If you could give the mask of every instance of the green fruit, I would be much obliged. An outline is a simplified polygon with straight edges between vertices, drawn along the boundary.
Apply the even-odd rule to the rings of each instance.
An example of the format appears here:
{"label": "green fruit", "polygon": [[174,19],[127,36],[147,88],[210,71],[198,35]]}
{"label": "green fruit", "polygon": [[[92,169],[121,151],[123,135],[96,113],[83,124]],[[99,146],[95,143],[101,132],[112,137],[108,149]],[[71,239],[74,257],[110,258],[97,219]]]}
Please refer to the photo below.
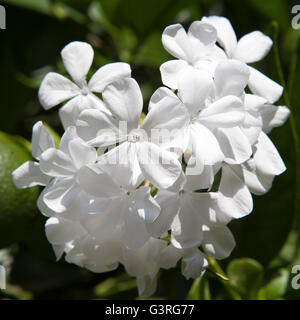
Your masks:
{"label": "green fruit", "polygon": [[30,227],[36,218],[38,214],[36,206],[36,202],[39,192],[39,188],[37,187],[25,189],[17,189],[12,180],[12,172],[18,167],[25,162],[32,159],[29,149],[30,143],[20,137],[16,137],[0,132],[0,248],[5,247],[17,241],[27,238],[30,233]]}

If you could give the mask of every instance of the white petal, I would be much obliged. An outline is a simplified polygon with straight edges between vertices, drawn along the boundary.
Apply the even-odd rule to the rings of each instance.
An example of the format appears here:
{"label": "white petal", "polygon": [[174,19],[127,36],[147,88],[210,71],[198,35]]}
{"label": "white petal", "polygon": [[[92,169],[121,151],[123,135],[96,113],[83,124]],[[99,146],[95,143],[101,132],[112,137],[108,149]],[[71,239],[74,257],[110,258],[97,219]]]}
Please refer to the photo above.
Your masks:
{"label": "white petal", "polygon": [[222,210],[229,216],[233,218],[240,218],[248,214],[252,211],[253,207],[253,202],[251,194],[245,184],[227,164],[222,167],[222,175],[220,184],[219,191],[223,196],[218,199],[219,205]]}
{"label": "white petal", "polygon": [[227,18],[223,17],[215,16],[211,16],[209,17],[205,17],[201,20],[213,25],[215,27],[217,31],[218,41],[223,48],[224,48],[226,52],[229,57],[233,57],[232,56],[236,49],[237,43],[237,39],[234,31],[232,26],[230,22]]}
{"label": "white petal", "polygon": [[53,72],[49,72],[44,78],[40,86],[38,93],[39,100],[43,108],[47,110],[59,104],[64,101],[73,97],[80,94],[80,89],[72,82],[68,79],[64,77],[59,74]]}
{"label": "white petal", "polygon": [[104,104],[100,99],[95,96],[91,95],[93,94],[90,94],[86,95],[79,95],[75,97],[66,103],[63,107],[59,109],[59,115],[64,128],[65,129],[66,129],[70,126],[75,126],[81,112],[86,109],[94,109],[103,110],[104,112],[108,112],[108,111]]}
{"label": "white petal", "polygon": [[189,111],[192,115],[196,114],[199,110],[203,109],[205,100],[210,94],[213,87],[213,80],[209,75],[204,72],[200,72],[199,70],[194,69],[192,70],[188,70],[183,73],[178,81],[178,95]]}
{"label": "white petal", "polygon": [[174,246],[170,244],[163,250],[159,258],[159,264],[161,268],[167,269],[174,268],[179,260],[181,259],[183,254],[183,250],[178,249],[174,247]]}
{"label": "white petal", "polygon": [[146,186],[143,186],[136,190],[132,195],[134,199],[135,205],[139,215],[139,217],[147,223],[151,223],[155,221],[158,217],[160,213],[160,207],[150,194],[151,188]]}
{"label": "white petal", "polygon": [[54,148],[51,148],[44,151],[40,157],[40,167],[42,171],[46,174],[50,176],[57,177],[65,177],[72,176],[74,175],[75,169],[71,159],[68,155],[61,151]]}
{"label": "white petal", "polygon": [[271,48],[273,43],[270,37],[266,36],[262,32],[258,31],[254,31],[243,36],[238,42],[236,50],[233,57],[246,63],[251,63],[259,61],[263,59],[267,55]]}
{"label": "white petal", "polygon": [[249,189],[251,193],[255,194],[256,195],[262,195],[266,193],[271,187],[273,182],[274,176],[275,175],[270,175],[264,174],[258,170],[256,168],[255,163],[253,159],[250,159],[245,163],[241,166],[232,166],[232,168],[235,172],[245,183]]}
{"label": "white petal", "polygon": [[174,155],[173,153],[166,151],[154,144],[149,142],[143,142],[137,144],[137,154],[141,170],[146,179],[150,180],[152,184],[160,189],[165,189],[173,185],[180,175],[182,169],[180,163]]}
{"label": "white petal", "polygon": [[215,43],[217,39],[217,31],[211,24],[201,21],[194,21],[190,26],[188,32],[189,37],[194,37],[205,45],[210,45]]}
{"label": "white petal", "polygon": [[186,32],[182,26],[182,25],[178,24],[174,24],[165,28],[162,35],[162,43],[164,47],[170,54],[179,59],[189,61],[192,57],[191,49],[190,44],[190,40],[186,33]]}
{"label": "white petal", "polygon": [[173,89],[177,89],[178,87],[178,80],[180,77],[183,71],[184,71],[188,68],[193,68],[184,60],[171,60],[164,63],[160,66],[160,69],[162,81],[163,84]]}
{"label": "white petal", "polygon": [[127,190],[134,190],[141,184],[144,179],[139,164],[136,151],[136,144],[132,143],[125,142],[103,155],[99,160],[101,164],[103,163],[102,169],[104,170],[117,181],[118,184]]}
{"label": "white petal", "polygon": [[283,87],[263,74],[257,70],[249,66],[250,70],[250,76],[248,85],[250,89],[253,93],[257,95],[265,98],[271,104],[275,102],[279,99],[282,94],[283,90]]}
{"label": "white petal", "polygon": [[14,183],[15,184],[17,188],[25,188],[32,187],[38,185],[44,186],[48,184],[50,180],[50,177],[41,172],[39,164],[35,162],[29,161],[28,161],[24,163],[19,167],[12,172],[12,176]]}
{"label": "white petal", "polygon": [[200,250],[196,249],[192,251],[191,250],[191,254],[185,255],[182,261],[182,266],[181,270],[182,274],[186,277],[186,279],[192,278],[194,279],[204,274],[206,268],[208,265],[208,263],[205,257]]}
{"label": "white petal", "polygon": [[172,223],[171,228],[172,232],[171,241],[174,246],[179,249],[186,248],[191,248],[196,247],[200,245],[203,239],[202,225],[203,221],[199,212],[196,215],[194,211],[193,205],[186,201],[181,201],[180,206],[181,204],[181,209],[174,219]]}
{"label": "white petal", "polygon": [[217,97],[223,97],[229,95],[237,96],[237,97],[241,96],[248,82],[250,73],[249,69],[246,64],[236,60],[224,60],[217,65],[215,72],[214,80],[216,91]]}
{"label": "white petal", "polygon": [[156,107],[161,105],[161,100],[167,99],[167,101],[172,100],[178,100],[178,98],[176,94],[171,90],[168,88],[164,87],[160,87],[153,93],[150,99],[148,107],[148,112],[150,112],[152,108]]}
{"label": "white petal", "polygon": [[88,232],[91,236],[95,237],[99,241],[104,241],[110,238],[114,232],[116,228],[116,226],[120,223],[123,211],[123,207],[124,205],[121,198],[118,198],[111,203],[104,211],[100,211],[103,209],[99,205],[99,211],[96,213],[87,215],[81,222],[83,226]]}
{"label": "white petal", "polygon": [[190,191],[194,191],[202,189],[210,189],[214,181],[214,176],[216,172],[215,171],[214,166],[211,166],[207,165],[203,167],[200,173],[196,172],[194,167],[192,167],[192,164],[194,164],[196,160],[195,157],[190,157],[194,159],[190,159],[186,168],[186,174],[187,182],[185,188]]}
{"label": "white petal", "polygon": [[146,276],[142,277],[137,277],[136,282],[137,280],[137,284],[139,297],[148,297],[154,294],[157,288],[157,276],[144,275]]}
{"label": "white petal", "polygon": [[77,201],[78,194],[80,190],[76,185],[74,179],[63,179],[51,184],[47,186],[43,193],[43,201],[49,208],[57,213],[62,213],[66,211],[71,206],[73,202]]}
{"label": "white petal", "polygon": [[77,174],[77,181],[81,188],[89,194],[99,198],[109,198],[120,195],[120,188],[110,175],[103,171],[100,166],[94,165],[87,166],[83,166]]}
{"label": "white petal", "polygon": [[102,94],[103,100],[114,116],[116,116],[119,120],[123,121],[127,121],[129,131],[138,127],[138,124],[142,110],[143,102],[142,95],[139,87],[137,83],[134,79],[128,78],[127,79],[119,80],[107,86],[104,90]]}
{"label": "white petal", "polygon": [[213,165],[222,162],[224,156],[221,150],[217,140],[211,131],[202,125],[195,122],[191,127],[190,134],[191,139],[192,151],[196,158],[200,159],[206,165]]}
{"label": "white petal", "polygon": [[77,41],[73,41],[64,47],[61,52],[62,59],[65,67],[68,72],[75,82],[79,85],[84,81],[93,61],[94,53],[93,48],[88,43],[84,42]]}
{"label": "white petal", "polygon": [[32,133],[32,144],[31,146],[32,150],[32,154],[34,158],[39,159],[41,154],[46,150],[49,148],[51,148],[55,147],[53,138],[49,131],[44,127],[42,122],[40,121],[33,126]]}
{"label": "white petal", "polygon": [[123,238],[124,244],[128,249],[132,250],[140,248],[146,243],[150,236],[146,230],[146,226],[144,222],[140,217],[138,213],[136,207],[132,206],[127,207],[127,203],[125,201],[124,206],[123,216],[124,220],[124,231]]}
{"label": "white petal", "polygon": [[268,133],[273,129],[271,128],[282,126],[286,121],[290,114],[290,110],[285,106],[264,105],[260,110],[263,122],[263,128],[264,132]]}
{"label": "white petal", "polygon": [[73,161],[74,166],[78,169],[79,169],[83,166],[89,164],[93,164],[96,162],[97,158],[97,153],[95,148],[85,143],[82,139],[78,138],[71,141],[70,141],[69,145],[69,149],[70,155]]}
{"label": "white petal", "polygon": [[200,114],[198,117],[198,121],[203,124],[208,126],[220,128],[218,127],[233,127],[242,123],[245,117],[245,113],[243,105],[240,99],[234,96],[226,96],[214,102],[200,112]]}
{"label": "white petal", "polygon": [[96,92],[102,92],[107,85],[119,79],[125,78],[129,78],[131,75],[131,69],[129,64],[120,62],[115,62],[117,63],[113,63],[107,64],[99,68],[91,78],[89,81],[88,86],[91,91]]}
{"label": "white petal", "polygon": [[279,154],[276,148],[270,139],[265,133],[261,132],[260,136],[259,136],[257,145],[256,146],[256,150],[253,157],[257,169],[258,169],[265,174],[272,175],[279,175],[286,170],[284,163]]}
{"label": "white petal", "polygon": [[232,128],[222,128],[218,129],[216,134],[219,144],[224,155],[225,156],[224,161],[230,164],[239,164],[244,162],[249,159],[252,153],[252,149],[250,144],[247,138],[239,127],[234,127]]}
{"label": "white petal", "polygon": [[[155,137],[160,138],[160,141],[162,144],[164,139],[168,139],[170,141],[176,137],[177,135],[182,133],[182,129],[186,127],[189,121],[189,115],[186,108],[176,96],[170,90],[170,94],[163,96],[161,100],[156,102],[155,104],[151,103],[156,107],[152,107],[142,123],[141,128],[145,130],[150,138],[151,135],[151,141],[154,143]],[[155,92],[153,97],[157,98],[157,94]],[[162,91],[161,88],[157,90]]]}
{"label": "white petal", "polygon": [[112,117],[112,115],[107,112],[103,112],[96,109],[83,110],[76,123],[76,127],[78,136],[91,145],[96,146],[107,146],[115,144],[120,141],[124,140],[126,133],[121,131],[119,127],[118,121]]}
{"label": "white petal", "polygon": [[80,237],[84,235],[85,231],[79,223],[61,218],[52,217],[46,221],[45,228],[47,238],[50,243],[55,245],[59,244],[63,244],[70,241]]}
{"label": "white petal", "polygon": [[179,201],[178,194],[170,192],[164,190],[160,190],[158,194],[155,198],[156,201],[159,205],[161,209],[160,213],[156,220],[152,223],[146,226],[149,233],[154,237],[160,237],[163,233],[168,231],[170,228],[175,216],[178,212],[179,208]]}
{"label": "white petal", "polygon": [[204,233],[203,244],[203,248],[206,252],[210,256],[216,259],[223,259],[228,257],[231,253],[235,246],[235,241],[233,236],[229,229],[225,226],[210,226],[209,228],[205,226]]}
{"label": "white petal", "polygon": [[265,98],[252,94],[245,94],[244,97],[244,104],[247,111],[259,111],[264,105],[267,101]]}

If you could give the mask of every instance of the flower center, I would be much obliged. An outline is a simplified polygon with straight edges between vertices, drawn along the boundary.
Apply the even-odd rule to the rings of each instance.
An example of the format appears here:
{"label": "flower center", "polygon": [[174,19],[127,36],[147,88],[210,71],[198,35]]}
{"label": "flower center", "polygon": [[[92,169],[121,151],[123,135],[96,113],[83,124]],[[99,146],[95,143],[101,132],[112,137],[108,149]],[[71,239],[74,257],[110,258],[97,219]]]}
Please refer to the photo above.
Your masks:
{"label": "flower center", "polygon": [[135,129],[131,131],[128,136],[127,139],[128,142],[138,142],[145,141],[146,139],[145,135],[143,131],[139,129]]}

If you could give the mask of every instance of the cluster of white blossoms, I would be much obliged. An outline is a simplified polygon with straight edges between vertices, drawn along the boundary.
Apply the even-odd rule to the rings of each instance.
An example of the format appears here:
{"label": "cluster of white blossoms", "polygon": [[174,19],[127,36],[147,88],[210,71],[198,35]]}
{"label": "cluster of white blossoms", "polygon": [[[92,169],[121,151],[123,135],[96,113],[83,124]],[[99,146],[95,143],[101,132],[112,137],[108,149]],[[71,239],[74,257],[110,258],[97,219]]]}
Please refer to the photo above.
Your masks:
{"label": "cluster of white blossoms", "polygon": [[59,113],[65,132],[57,149],[49,132],[40,121],[33,126],[32,154],[36,161],[26,162],[12,173],[16,187],[23,188],[37,185],[45,186],[38,200],[38,208],[48,219],[46,223],[46,235],[54,250],[58,260],[64,253],[66,261],[96,272],[110,271],[122,264],[129,275],[136,277],[140,296],[150,295],[155,292],[158,269],[175,267],[180,259],[182,274],[187,278],[200,277],[208,266],[207,256],[219,259],[227,258],[235,246],[234,238],[227,225],[231,220],[243,217],[252,211],[252,194],[264,194],[270,189],[274,176],[281,174],[286,168],[277,150],[266,134],[274,127],[282,125],[289,115],[288,107],[272,105],[280,98],[283,88],[260,72],[247,64],[261,60],[270,50],[273,40],[259,31],[250,32],[238,41],[230,22],[224,17],[211,16],[192,23],[187,31],[179,24],[168,26],[162,34],[163,47],[175,58],[162,64],[160,68],[163,85],[154,92],[149,102],[147,116],[142,115],[143,101],[139,85],[131,76],[130,66],[125,63],[113,63],[103,66],[87,81],[86,77],[93,61],[93,49],[88,43],[71,41],[61,52],[63,63],[72,80],[53,72],[46,74],[39,89],[39,100],[46,110],[65,102]]}

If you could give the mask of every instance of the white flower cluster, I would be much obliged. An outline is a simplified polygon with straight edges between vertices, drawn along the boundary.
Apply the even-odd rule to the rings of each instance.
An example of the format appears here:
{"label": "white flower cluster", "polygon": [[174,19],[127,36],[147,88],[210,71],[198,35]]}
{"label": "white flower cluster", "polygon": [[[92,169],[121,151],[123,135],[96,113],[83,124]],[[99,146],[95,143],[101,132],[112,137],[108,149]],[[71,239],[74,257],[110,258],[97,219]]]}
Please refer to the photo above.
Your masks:
{"label": "white flower cluster", "polygon": [[27,162],[13,172],[13,177],[17,187],[45,186],[38,200],[38,208],[47,217],[46,234],[53,247],[58,259],[64,254],[67,261],[96,272],[104,272],[116,269],[121,262],[130,276],[136,277],[140,295],[150,295],[155,291],[157,275],[160,268],[172,268],[181,259],[182,273],[187,278],[196,278],[204,272],[207,265],[207,255],[220,260],[229,256],[236,243],[226,224],[233,219],[240,218],[252,212],[252,194],[263,194],[270,189],[274,177],[285,171],[285,165],[267,134],[272,128],[282,125],[290,114],[287,107],[273,105],[283,93],[281,86],[247,64],[261,60],[271,48],[272,40],[258,30],[248,34],[238,41],[230,22],[224,17],[211,16],[192,23],[187,33],[180,24],[168,26],[162,34],[163,47],[176,59],[163,63],[160,68],[163,86],[156,90],[150,99],[147,116],[143,119],[142,112],[143,107],[142,94],[137,83],[131,76],[130,66],[125,63],[111,63],[100,68],[87,83],[86,77],[93,61],[93,49],[88,43],[72,42],[61,51],[64,66],[74,82],[56,73],[48,73],[42,82],[39,92],[39,100],[46,110],[68,100],[59,111],[65,132],[57,149],[54,144],[53,138],[40,121],[33,126],[32,153],[37,162]]}

